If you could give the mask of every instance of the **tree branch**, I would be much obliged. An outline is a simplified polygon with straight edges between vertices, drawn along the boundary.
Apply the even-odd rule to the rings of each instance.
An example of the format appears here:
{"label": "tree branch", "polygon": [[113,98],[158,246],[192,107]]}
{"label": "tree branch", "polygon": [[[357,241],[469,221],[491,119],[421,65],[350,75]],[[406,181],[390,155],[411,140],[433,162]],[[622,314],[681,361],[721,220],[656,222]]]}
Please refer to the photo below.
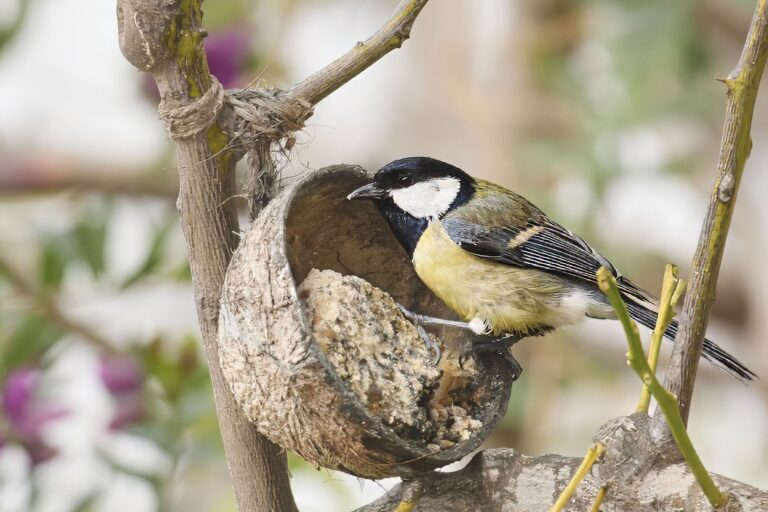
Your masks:
{"label": "tree branch", "polygon": [[[210,127],[176,142],[180,184],[178,203],[182,227],[187,244],[201,332],[210,371],[221,435],[240,511],[296,511],[289,484],[285,453],[261,435],[237,407],[223,378],[219,364],[217,343],[218,303],[226,269],[237,242],[238,225],[234,203],[227,200],[234,195],[235,159],[225,148],[230,140],[215,121]],[[165,108],[181,110],[209,94],[212,84],[203,47],[202,9],[200,0],[119,0],[117,10],[121,49],[128,60],[138,68],[151,72],[157,83]]]}
{"label": "tree branch", "polygon": [[402,0],[388,22],[372,36],[364,42],[359,42],[348,52],[317,72],[290,88],[287,92],[290,98],[301,98],[315,104],[323,99],[358,75],[389,52],[400,47],[409,38],[411,29],[417,17],[428,0]]}
{"label": "tree branch", "polygon": [[[716,283],[737,194],[745,163],[751,150],[750,132],[756,96],[768,53],[768,7],[765,0],[759,0],[742,54],[736,67],[726,79],[722,80],[728,88],[727,109],[715,184],[692,266],[691,277],[687,295],[685,299],[675,346],[666,376],[665,387],[677,396],[683,420],[687,422],[696,374],[711,306],[715,296]],[[664,417],[657,415],[657,426],[664,425]]]}
{"label": "tree branch", "polygon": [[[393,18],[372,37],[326,67],[283,94],[256,89],[237,96],[240,108],[249,101],[264,111],[258,116],[252,109],[245,109],[248,116],[240,119],[231,94],[225,100],[217,82],[211,80],[202,44],[203,37],[201,0],[117,0],[120,44],[123,54],[134,66],[151,73],[156,80],[161,96],[161,113],[176,140],[180,185],[178,205],[188,249],[202,335],[211,374],[220,428],[240,511],[296,510],[290,490],[284,453],[258,433],[236,405],[223,379],[218,357],[217,332],[220,293],[226,269],[237,242],[238,227],[233,202],[228,200],[234,195],[234,165],[244,152],[232,148],[231,139],[236,136],[249,143],[251,165],[262,169],[256,175],[263,193],[251,192],[263,203],[272,191],[269,185],[273,168],[269,163],[271,142],[300,128],[308,113],[303,105],[317,103],[403,42],[408,37],[412,24],[427,0],[402,1]],[[243,121],[253,124],[258,136],[244,137]],[[276,120],[261,132],[261,119]],[[267,96],[259,99],[261,91]]]}
{"label": "tree branch", "polygon": [[[629,417],[615,419],[603,427],[595,440],[608,443],[600,460],[581,482],[568,504],[567,510],[582,511],[593,510],[594,501],[602,500],[602,510],[629,512],[646,512],[650,510],[684,510],[690,512],[705,512],[713,510],[687,465],[660,454],[650,433],[650,418],[643,414],[636,414]],[[551,454],[529,457],[508,449],[489,449],[477,454],[464,469],[451,473],[432,472],[420,479],[425,491],[415,510],[419,512],[465,512],[469,510],[549,510],[559,494],[566,486],[582,459]],[[730,500],[724,511],[759,511],[768,509],[768,493],[745,484],[717,475],[712,475],[718,486],[729,493]],[[391,512],[398,505],[402,486],[397,486],[376,501],[360,508],[357,512]]]}

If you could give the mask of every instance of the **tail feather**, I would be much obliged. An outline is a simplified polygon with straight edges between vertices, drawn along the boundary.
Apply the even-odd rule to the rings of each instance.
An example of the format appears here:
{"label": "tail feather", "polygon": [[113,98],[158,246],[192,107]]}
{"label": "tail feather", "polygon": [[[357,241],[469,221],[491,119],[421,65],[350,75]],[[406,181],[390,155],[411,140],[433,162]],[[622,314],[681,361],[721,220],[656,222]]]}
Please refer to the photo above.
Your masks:
{"label": "tail feather", "polygon": [[[702,357],[706,359],[733,376],[741,380],[750,381],[758,376],[733,356],[728,353],[712,341],[705,339],[703,343]],[[631,317],[641,324],[651,329],[655,327],[657,317],[657,313],[636,302],[635,294],[624,293],[628,311]],[[667,338],[674,341],[678,328],[677,322],[673,321],[666,329],[664,335]],[[643,300],[647,300],[644,296]]]}

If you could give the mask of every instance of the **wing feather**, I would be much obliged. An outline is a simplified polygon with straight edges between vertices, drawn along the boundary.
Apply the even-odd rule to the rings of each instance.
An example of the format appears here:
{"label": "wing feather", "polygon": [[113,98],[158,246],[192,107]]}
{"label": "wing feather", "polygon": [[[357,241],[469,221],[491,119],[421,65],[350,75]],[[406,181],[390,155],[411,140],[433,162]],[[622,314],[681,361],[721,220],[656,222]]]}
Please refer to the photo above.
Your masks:
{"label": "wing feather", "polygon": [[[486,229],[460,218],[445,218],[442,225],[450,237],[465,250],[478,256],[509,265],[534,268],[542,271],[555,273],[596,284],[596,271],[603,265],[618,277],[617,271],[611,263],[591,249],[587,243],[564,228],[550,221],[543,224],[529,224],[520,228],[508,227],[496,229]],[[524,236],[525,230],[535,230],[534,235]],[[515,242],[524,237],[520,244]]]}

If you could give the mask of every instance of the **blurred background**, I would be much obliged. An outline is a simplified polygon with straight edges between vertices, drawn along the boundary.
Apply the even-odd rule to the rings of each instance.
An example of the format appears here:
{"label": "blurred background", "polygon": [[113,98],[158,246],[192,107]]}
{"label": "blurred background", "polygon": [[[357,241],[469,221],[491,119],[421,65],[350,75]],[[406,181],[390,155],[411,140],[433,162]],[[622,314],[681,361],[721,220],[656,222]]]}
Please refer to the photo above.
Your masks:
{"label": "blurred background", "polygon": [[[220,445],[205,362],[201,354],[188,266],[175,208],[176,177],[173,149],[156,114],[157,94],[151,79],[129,66],[118,50],[114,1],[0,0],[0,439],[0,511],[234,511],[234,502]],[[686,276],[714,178],[725,103],[724,86],[714,79],[726,76],[737,61],[754,7],[754,0],[611,1],[607,0],[442,0],[427,4],[407,43],[319,105],[285,165],[286,177],[336,163],[357,163],[371,170],[401,156],[426,155],[446,160],[475,175],[497,181],[527,196],[561,223],[578,232],[641,285],[658,292],[665,262],[677,263]],[[757,103],[753,130],[754,148],[746,170],[722,270],[708,334],[765,378],[747,386],[702,363],[690,421],[693,439],[708,469],[763,488],[768,487],[768,280],[765,262],[768,249],[768,122],[765,87]],[[518,345],[518,358],[526,369],[513,390],[509,412],[487,445],[512,447],[529,455],[551,452],[582,456],[600,424],[634,410],[640,383],[624,362],[625,342],[617,322],[591,322]],[[204,4],[210,70],[227,86],[289,86],[371,34],[392,14],[396,0],[220,0]],[[314,467],[291,455],[294,492],[301,511],[347,510],[373,500],[396,481],[369,482]]]}

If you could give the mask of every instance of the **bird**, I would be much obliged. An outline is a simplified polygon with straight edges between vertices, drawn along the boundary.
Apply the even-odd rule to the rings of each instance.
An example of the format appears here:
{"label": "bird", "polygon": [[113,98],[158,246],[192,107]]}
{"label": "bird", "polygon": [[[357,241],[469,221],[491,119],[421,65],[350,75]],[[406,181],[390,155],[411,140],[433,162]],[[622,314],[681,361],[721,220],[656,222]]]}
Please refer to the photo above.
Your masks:
{"label": "bird", "polygon": [[[596,273],[603,266],[614,276],[631,318],[652,330],[656,323],[658,299],[619,273],[615,266],[580,237],[549,218],[544,212],[520,195],[494,183],[473,177],[456,166],[428,157],[407,157],[390,162],[375,173],[372,182],[357,188],[346,197],[350,200],[373,200],[395,237],[411,259],[415,272],[425,285],[465,322],[435,318],[400,309],[418,326],[434,324],[465,328],[483,337],[484,341],[471,344],[472,354],[493,350],[504,353],[519,373],[522,369],[507,349],[521,339],[544,334],[559,328],[579,323],[586,318],[615,319],[616,314],[598,285]],[[709,339],[704,339],[702,357],[738,379],[747,381],[757,377],[753,371]],[[673,341],[679,327],[674,320],[666,329],[664,336]],[[462,352],[460,363],[467,354]]]}

